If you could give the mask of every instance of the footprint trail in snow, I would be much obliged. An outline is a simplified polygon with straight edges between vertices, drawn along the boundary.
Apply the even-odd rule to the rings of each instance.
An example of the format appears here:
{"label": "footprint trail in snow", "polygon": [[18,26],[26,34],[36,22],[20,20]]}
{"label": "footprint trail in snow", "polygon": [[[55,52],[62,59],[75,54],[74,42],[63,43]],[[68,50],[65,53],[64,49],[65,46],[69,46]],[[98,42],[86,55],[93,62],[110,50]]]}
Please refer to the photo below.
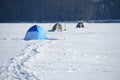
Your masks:
{"label": "footprint trail in snow", "polygon": [[[96,55],[92,56],[80,54],[77,53],[73,50],[72,49],[74,48],[72,44],[68,43],[67,44],[67,45],[61,41],[58,40],[54,41],[49,41],[49,40],[47,41],[40,42],[34,43],[30,44],[32,45],[27,45],[26,48],[21,51],[21,53],[17,54],[14,58],[10,58],[8,63],[2,66],[0,72],[0,76],[2,80],[44,80],[45,74],[48,72],[54,73],[57,72],[82,72],[99,71],[106,71],[107,69],[108,68],[101,66],[102,67],[97,67],[102,63],[102,59],[106,58],[104,56]],[[62,45],[59,45],[60,44]],[[53,50],[54,49],[56,50]]]}

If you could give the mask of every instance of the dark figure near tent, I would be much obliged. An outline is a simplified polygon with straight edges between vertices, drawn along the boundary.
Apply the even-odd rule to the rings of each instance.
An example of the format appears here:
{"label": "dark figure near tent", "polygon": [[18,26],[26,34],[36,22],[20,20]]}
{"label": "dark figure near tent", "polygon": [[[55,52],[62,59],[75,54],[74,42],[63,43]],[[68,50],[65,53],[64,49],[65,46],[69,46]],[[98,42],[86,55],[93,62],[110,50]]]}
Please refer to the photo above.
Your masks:
{"label": "dark figure near tent", "polygon": [[76,27],[77,28],[84,28],[83,22],[79,22]]}

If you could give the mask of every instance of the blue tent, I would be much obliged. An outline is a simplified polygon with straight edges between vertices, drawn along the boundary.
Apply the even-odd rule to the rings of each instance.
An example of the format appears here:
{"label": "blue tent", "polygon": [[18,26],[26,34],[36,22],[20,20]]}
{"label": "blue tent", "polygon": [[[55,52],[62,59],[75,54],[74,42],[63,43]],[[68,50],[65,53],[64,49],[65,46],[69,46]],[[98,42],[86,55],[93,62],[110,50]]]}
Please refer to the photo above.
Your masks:
{"label": "blue tent", "polygon": [[46,40],[47,38],[46,32],[39,26],[37,25],[32,26],[29,30],[28,30],[24,39],[25,40]]}

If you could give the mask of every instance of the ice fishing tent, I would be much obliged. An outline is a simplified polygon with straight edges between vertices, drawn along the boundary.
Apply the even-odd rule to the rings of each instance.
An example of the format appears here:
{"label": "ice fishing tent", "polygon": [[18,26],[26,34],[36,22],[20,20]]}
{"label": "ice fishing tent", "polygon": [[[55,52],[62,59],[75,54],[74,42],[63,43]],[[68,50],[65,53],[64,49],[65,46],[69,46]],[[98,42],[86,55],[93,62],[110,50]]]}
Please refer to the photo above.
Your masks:
{"label": "ice fishing tent", "polygon": [[54,31],[61,32],[65,30],[63,26],[59,23],[57,23],[53,26],[52,30]]}
{"label": "ice fishing tent", "polygon": [[46,32],[39,26],[37,25],[35,25],[31,27],[26,33],[24,40],[46,40],[47,38]]}
{"label": "ice fishing tent", "polygon": [[79,22],[76,27],[77,28],[84,28],[83,22]]}

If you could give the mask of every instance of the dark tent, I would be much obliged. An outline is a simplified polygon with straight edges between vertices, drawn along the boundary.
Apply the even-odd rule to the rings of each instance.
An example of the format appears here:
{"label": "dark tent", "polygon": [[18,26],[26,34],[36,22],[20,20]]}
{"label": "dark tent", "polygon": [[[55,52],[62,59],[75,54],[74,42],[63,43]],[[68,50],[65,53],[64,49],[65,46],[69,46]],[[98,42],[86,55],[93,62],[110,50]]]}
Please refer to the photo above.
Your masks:
{"label": "dark tent", "polygon": [[79,22],[76,27],[77,28],[84,28],[84,26],[83,22]]}

